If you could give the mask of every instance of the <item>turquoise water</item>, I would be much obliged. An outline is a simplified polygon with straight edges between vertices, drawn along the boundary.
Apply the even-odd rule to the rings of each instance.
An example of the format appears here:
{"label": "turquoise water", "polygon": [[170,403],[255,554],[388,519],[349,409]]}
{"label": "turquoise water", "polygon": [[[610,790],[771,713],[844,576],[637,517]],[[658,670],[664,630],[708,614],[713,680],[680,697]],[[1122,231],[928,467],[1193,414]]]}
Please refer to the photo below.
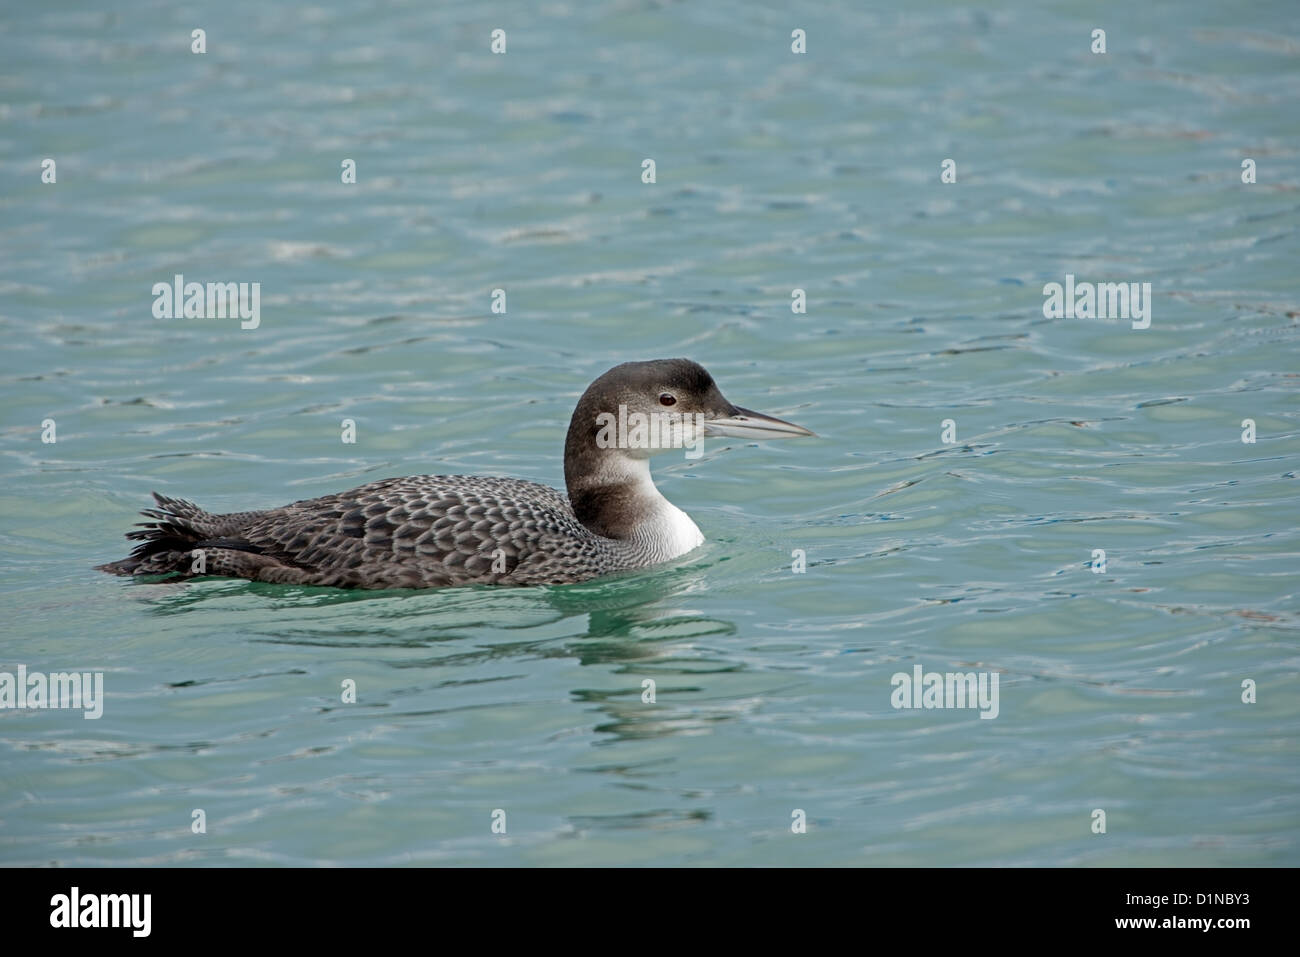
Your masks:
{"label": "turquoise water", "polygon": [[[0,710],[0,863],[13,864],[1295,865],[1300,863],[1297,466],[1300,11],[1292,4],[911,5],[878,11],[838,3],[794,12],[748,4],[318,4],[293,9],[234,0],[219,5],[117,4],[115,12],[6,8],[0,33],[0,465],[1,669],[103,671],[106,700],[98,721],[68,710]],[[575,400],[591,379],[618,361],[679,355],[705,363],[731,401],[805,424],[820,438],[776,443],[711,442],[700,460],[666,456],[655,477],[709,538],[697,553],[647,573],[570,587],[359,593],[218,580],[146,585],[101,575],[153,488],[221,512],[273,506],[398,474],[495,473],[562,485],[561,442]],[[261,282],[261,322],[153,318],[151,287],[180,273],[192,281]],[[893,708],[891,676],[914,668],[999,676],[999,713]],[[1151,283],[1151,328],[1112,318],[1045,319],[1042,287],[1077,280]],[[1093,28],[1107,30],[1107,53],[1089,52]],[[792,29],[807,30],[807,54],[790,52]],[[193,28],[206,29],[207,53],[189,52]],[[790,311],[792,289],[806,290],[807,313]],[[508,52],[487,49],[499,26]]]}

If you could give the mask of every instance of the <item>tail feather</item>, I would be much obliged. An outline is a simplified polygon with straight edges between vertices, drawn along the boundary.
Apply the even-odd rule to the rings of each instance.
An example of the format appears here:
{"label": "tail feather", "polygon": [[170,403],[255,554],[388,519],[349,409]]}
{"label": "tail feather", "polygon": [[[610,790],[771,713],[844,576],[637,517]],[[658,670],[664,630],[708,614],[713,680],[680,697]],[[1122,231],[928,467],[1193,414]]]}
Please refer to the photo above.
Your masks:
{"label": "tail feather", "polygon": [[193,550],[201,548],[215,548],[257,552],[256,547],[232,534],[233,528],[228,516],[212,515],[189,501],[163,496],[154,491],[153,496],[159,507],[142,510],[141,515],[157,521],[137,523],[137,529],[126,533],[127,539],[138,542],[126,559],[97,566],[98,570],[126,576],[175,574],[193,578]]}

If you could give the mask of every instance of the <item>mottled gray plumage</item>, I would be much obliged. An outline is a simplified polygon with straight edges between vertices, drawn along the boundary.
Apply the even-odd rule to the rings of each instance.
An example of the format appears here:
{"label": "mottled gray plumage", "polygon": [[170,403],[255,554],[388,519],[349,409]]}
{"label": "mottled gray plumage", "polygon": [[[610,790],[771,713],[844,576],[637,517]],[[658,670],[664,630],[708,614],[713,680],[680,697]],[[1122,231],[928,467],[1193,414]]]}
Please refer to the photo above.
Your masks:
{"label": "mottled gray plumage", "polygon": [[602,447],[596,440],[595,415],[624,403],[652,411],[670,403],[717,425],[717,434],[810,435],[804,429],[730,405],[720,394],[705,369],[688,360],[657,360],[620,365],[595,381],[581,399],[571,421],[566,446],[566,479],[577,513],[564,493],[540,484],[515,479],[469,476],[419,476],[387,479],[347,491],[263,511],[214,515],[187,501],[153,494],[159,507],[141,513],[152,520],[126,535],[139,543],[127,559],[99,567],[120,575],[225,576],[275,583],[363,588],[422,588],[468,584],[530,585],[571,583],[670,559],[703,541],[696,526],[655,490],[647,465],[649,453]]}
{"label": "mottled gray plumage", "polygon": [[391,479],[265,511],[213,515],[188,502],[154,495],[160,507],[143,512],[156,520],[127,535],[142,542],[128,559],[105,569],[133,575],[192,574],[198,549],[203,551],[203,573],[279,583],[371,588],[422,588],[472,583],[526,585],[580,581],[647,563],[639,546],[593,534],[578,522],[562,492],[522,480],[468,476],[417,476]]}

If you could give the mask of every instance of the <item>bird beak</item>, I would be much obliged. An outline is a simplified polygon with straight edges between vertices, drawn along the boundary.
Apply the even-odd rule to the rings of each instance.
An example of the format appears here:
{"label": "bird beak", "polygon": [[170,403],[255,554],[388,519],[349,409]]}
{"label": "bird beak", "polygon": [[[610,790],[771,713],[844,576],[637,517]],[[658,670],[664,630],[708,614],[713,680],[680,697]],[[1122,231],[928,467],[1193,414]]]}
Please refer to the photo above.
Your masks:
{"label": "bird beak", "polygon": [[775,439],[802,436],[812,436],[816,434],[793,423],[740,407],[732,407],[730,415],[720,418],[706,419],[704,423],[704,436],[720,436],[747,439]]}

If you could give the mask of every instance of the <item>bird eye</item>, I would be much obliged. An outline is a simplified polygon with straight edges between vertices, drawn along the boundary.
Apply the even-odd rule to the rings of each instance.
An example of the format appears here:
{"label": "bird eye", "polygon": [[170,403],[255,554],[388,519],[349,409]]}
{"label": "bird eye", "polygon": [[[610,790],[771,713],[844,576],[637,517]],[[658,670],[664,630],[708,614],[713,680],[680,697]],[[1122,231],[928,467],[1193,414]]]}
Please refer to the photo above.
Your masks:
{"label": "bird eye", "polygon": [[671,394],[666,392],[660,394],[659,399],[660,403],[665,406],[671,406],[677,403],[677,399]]}

